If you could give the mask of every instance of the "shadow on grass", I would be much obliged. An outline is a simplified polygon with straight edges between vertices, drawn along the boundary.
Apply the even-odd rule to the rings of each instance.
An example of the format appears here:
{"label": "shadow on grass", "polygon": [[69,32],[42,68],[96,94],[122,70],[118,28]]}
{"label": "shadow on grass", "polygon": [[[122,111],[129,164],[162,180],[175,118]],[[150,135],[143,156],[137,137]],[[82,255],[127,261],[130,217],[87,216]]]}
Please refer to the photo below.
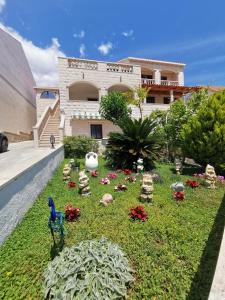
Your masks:
{"label": "shadow on grass", "polygon": [[[182,174],[182,175],[193,176],[194,173],[201,173],[205,172],[202,167],[190,165],[185,165],[187,164],[183,165]],[[175,167],[171,167],[170,170],[173,174],[177,174],[176,173]]]}
{"label": "shadow on grass", "polygon": [[222,238],[225,222],[225,193],[220,206],[217,212],[214,222],[201,258],[200,264],[196,273],[193,280],[190,291],[186,299],[189,300],[207,300],[208,298],[215,270],[218,256]]}
{"label": "shadow on grass", "polygon": [[53,244],[52,247],[51,245],[50,256],[52,260],[57,256],[59,255],[59,254],[63,249],[65,243],[64,241],[64,237],[59,237],[61,238],[57,241],[53,240]]}

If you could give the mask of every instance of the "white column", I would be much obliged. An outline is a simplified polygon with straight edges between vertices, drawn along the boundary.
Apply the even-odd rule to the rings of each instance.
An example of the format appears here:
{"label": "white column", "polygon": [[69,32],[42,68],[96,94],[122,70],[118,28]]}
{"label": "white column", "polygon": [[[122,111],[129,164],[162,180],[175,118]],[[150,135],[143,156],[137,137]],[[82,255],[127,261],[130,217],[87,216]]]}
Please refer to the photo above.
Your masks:
{"label": "white column", "polygon": [[173,90],[170,90],[170,103],[174,102],[174,97]]}
{"label": "white column", "polygon": [[159,69],[155,69],[154,72],[155,85],[156,84],[160,84],[161,82],[161,71]]}
{"label": "white column", "polygon": [[182,71],[177,73],[178,81],[179,86],[184,86],[184,72]]}

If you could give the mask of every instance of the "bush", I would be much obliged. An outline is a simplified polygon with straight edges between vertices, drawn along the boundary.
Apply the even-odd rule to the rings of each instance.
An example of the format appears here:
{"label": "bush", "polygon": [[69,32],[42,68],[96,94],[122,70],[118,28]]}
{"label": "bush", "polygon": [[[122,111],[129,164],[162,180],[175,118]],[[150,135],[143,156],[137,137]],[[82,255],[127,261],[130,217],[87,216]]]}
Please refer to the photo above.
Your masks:
{"label": "bush", "polygon": [[216,93],[209,98],[207,102],[204,103],[194,116],[191,117],[188,122],[183,128],[182,132],[183,146],[183,150],[185,154],[189,157],[193,158],[197,163],[204,165],[210,164],[214,165],[218,169],[225,169],[225,101],[225,91]]}
{"label": "bush", "polygon": [[88,152],[93,151],[97,153],[99,145],[97,141],[89,137],[85,136],[69,136],[64,138],[64,142],[65,156],[67,158],[84,158],[84,157]]}
{"label": "bush", "polygon": [[118,168],[124,168],[133,169],[133,163],[137,162],[138,158],[143,158],[143,161],[145,169],[148,170],[153,166],[153,162],[158,158],[159,151],[161,147],[161,141],[160,137],[155,130],[158,123],[152,121],[150,118],[143,119],[136,120],[128,119],[121,122],[120,126],[122,130],[122,133],[112,132],[109,134],[109,138],[107,146],[107,152],[106,157],[109,165]]}
{"label": "bush", "polygon": [[71,248],[66,248],[49,264],[47,269],[44,274],[44,290],[45,298],[52,299],[94,299],[98,300],[113,299],[123,299],[127,297],[127,287],[134,279],[131,274],[132,272],[127,259],[124,254],[118,246],[103,238],[99,240],[84,241]]}
{"label": "bush", "polygon": [[102,117],[110,121],[116,125],[119,125],[121,119],[129,117],[131,114],[131,110],[128,106],[128,103],[126,97],[123,93],[119,92],[112,92],[107,95],[103,97],[100,103],[100,109],[99,111]]}

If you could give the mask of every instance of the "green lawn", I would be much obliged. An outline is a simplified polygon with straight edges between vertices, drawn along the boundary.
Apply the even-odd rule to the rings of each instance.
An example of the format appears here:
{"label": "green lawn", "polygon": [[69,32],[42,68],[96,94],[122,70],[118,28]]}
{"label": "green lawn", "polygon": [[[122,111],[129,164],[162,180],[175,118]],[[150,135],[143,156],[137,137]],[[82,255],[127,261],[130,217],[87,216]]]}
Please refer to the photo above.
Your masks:
{"label": "green lawn", "polygon": [[[70,246],[83,240],[97,238],[104,236],[116,243],[127,253],[130,263],[135,270],[136,281],[129,292],[130,299],[172,299],[207,299],[218,253],[224,222],[225,206],[224,189],[223,185],[213,191],[200,187],[194,190],[186,187],[186,199],[182,202],[176,202],[171,199],[170,184],[178,180],[184,181],[189,177],[184,175],[178,176],[172,172],[169,165],[157,165],[157,171],[163,176],[164,184],[154,184],[154,206],[144,204],[149,216],[148,222],[143,223],[130,221],[128,217],[129,208],[140,204],[138,200],[140,189],[139,179],[135,184],[128,183],[128,191],[124,193],[117,193],[113,191],[115,183],[124,183],[124,174],[119,174],[119,179],[111,180],[111,185],[103,186],[98,183],[101,178],[107,175],[108,171],[102,162],[99,170],[100,178],[90,178],[92,194],[89,198],[82,198],[75,189],[68,189],[62,179],[63,163],[21,223],[6,242],[0,249],[0,299],[42,299],[42,273],[49,261],[53,258],[57,251],[53,246],[51,235],[47,226],[49,211],[47,205],[47,199],[50,194],[54,198],[57,210],[64,211],[65,204],[70,203],[81,208],[81,217],[79,221],[74,223],[66,223],[66,235],[65,242],[66,246]],[[99,201],[105,192],[112,193],[116,198],[115,202],[106,207],[99,206]],[[73,173],[72,178],[77,182],[79,174]]]}

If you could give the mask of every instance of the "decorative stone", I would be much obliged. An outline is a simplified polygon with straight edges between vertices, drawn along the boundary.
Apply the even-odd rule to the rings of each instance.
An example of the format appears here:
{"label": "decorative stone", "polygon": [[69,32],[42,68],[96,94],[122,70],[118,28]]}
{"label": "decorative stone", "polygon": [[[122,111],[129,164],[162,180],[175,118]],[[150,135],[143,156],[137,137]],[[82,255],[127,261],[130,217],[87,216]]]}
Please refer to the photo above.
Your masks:
{"label": "decorative stone", "polygon": [[125,192],[127,190],[127,186],[123,184],[117,184],[119,185],[115,186],[114,191],[121,192]]}
{"label": "decorative stone", "polygon": [[153,196],[153,189],[154,191],[153,184],[153,180],[151,174],[144,174],[143,177],[141,187],[141,192],[140,199],[143,201],[148,202],[152,202]]}
{"label": "decorative stone", "polygon": [[70,181],[71,177],[70,175],[71,171],[71,166],[70,168],[69,164],[65,164],[63,171],[63,180],[66,181]]}
{"label": "decorative stone", "polygon": [[177,182],[175,183],[174,183],[170,186],[171,190],[172,188],[174,192],[183,192],[184,190],[184,184],[181,182]]}
{"label": "decorative stone", "polygon": [[207,164],[205,172],[205,181],[207,188],[213,189],[217,188],[215,186],[216,178],[217,180],[217,175],[216,175],[214,167],[208,164]]}
{"label": "decorative stone", "polygon": [[107,193],[106,194],[105,193],[100,201],[100,203],[104,205],[105,206],[106,206],[111,202],[113,201],[113,196],[111,194]]}
{"label": "decorative stone", "polygon": [[183,169],[182,163],[179,158],[175,158],[175,166],[176,174],[179,175],[182,173],[182,167]]}
{"label": "decorative stone", "polygon": [[85,173],[85,171],[81,171],[79,174],[79,191],[82,196],[88,196],[92,193],[90,191],[89,180],[88,176]]}
{"label": "decorative stone", "polygon": [[86,170],[91,171],[89,172],[96,171],[98,167],[98,156],[97,154],[93,152],[90,152],[86,154],[85,159],[85,164]]}

